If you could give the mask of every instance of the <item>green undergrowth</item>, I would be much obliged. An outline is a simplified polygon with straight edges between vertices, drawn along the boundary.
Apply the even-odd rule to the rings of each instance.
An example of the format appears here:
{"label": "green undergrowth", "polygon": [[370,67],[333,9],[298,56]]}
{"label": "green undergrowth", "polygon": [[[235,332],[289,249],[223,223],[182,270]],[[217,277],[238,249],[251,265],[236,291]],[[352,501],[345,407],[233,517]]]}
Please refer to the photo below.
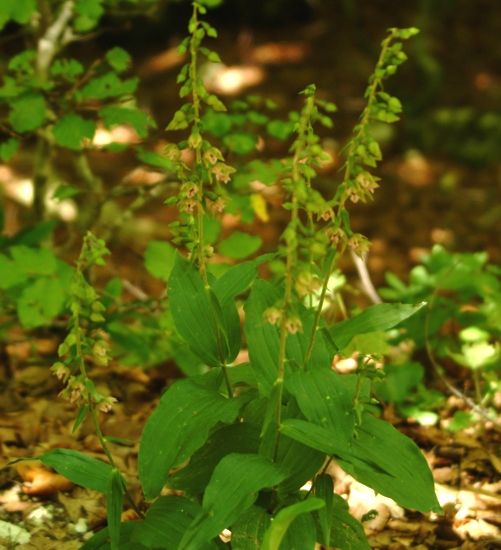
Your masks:
{"label": "green undergrowth", "polygon": [[[438,247],[411,273],[408,285],[388,274],[388,288],[380,291],[384,300],[349,317],[343,301],[344,280],[337,265],[347,251],[363,259],[371,246],[367,238],[351,229],[349,204],[372,199],[380,180],[371,172],[383,158],[380,146],[370,131],[374,124],[399,121],[401,102],[383,87],[406,59],[402,44],[418,30],[389,28],[365,93],[365,107],[343,151],[344,166],[320,192],[316,187],[317,174],[330,159],[316,131],[320,124],[329,131],[337,107],[312,85],[301,91],[302,108],[281,121],[272,102],[253,95],[226,104],[208,89],[200,76],[202,63],[222,61],[207,45],[218,33],[205,19],[207,9],[219,2],[193,2],[187,35],[177,50],[185,59],[177,80],[183,102],[167,127],[168,144],[162,153],[145,145],[130,145],[137,160],[162,174],[160,183],[132,190],[123,183],[109,190],[92,172],[88,157],[97,128],[128,124],[142,139],[155,124],[135,103],[137,77],[129,76],[130,56],[116,47],[88,66],[66,56],[65,45],[95,28],[103,11],[121,3],[97,1],[50,3],[52,18],[38,31],[36,46],[10,59],[0,92],[7,136],[0,145],[0,156],[7,161],[31,137],[37,145],[33,170],[36,224],[0,241],[0,286],[4,337],[12,326],[20,326],[28,335],[63,322],[67,328],[52,370],[65,384],[60,396],[76,405],[75,431],[85,418],[91,418],[106,459],[102,461],[71,449],[56,448],[37,457],[73,482],[106,494],[108,526],[82,545],[85,550],[160,548],[186,550],[221,548],[240,550],[314,549],[316,542],[332,548],[370,549],[362,523],[350,514],[347,503],[335,493],[327,468],[333,460],[358,481],[410,510],[441,513],[428,464],[417,446],[380,417],[381,405],[394,403],[402,415],[436,423],[440,395],[424,385],[424,368],[412,352],[426,348],[434,367],[444,358],[471,370],[475,391],[472,415],[488,410],[498,386],[500,297],[499,270],[488,264],[486,255],[454,255]],[[100,393],[89,374],[91,365],[106,367],[112,361],[149,368],[172,358],[186,376],[167,387],[145,426],[139,446],[138,473],[145,500],[134,502],[108,444],[129,442],[107,437],[100,425],[101,414],[112,414],[115,397]],[[171,240],[151,240],[144,250],[144,268],[167,287],[157,298],[124,299],[124,282],[117,276],[102,286],[93,283],[105,271],[113,234],[148,201],[164,203],[178,215],[170,227]],[[263,188],[280,186],[287,217],[279,243],[271,249],[251,224],[269,222],[269,207]],[[68,242],[58,248],[52,244],[56,222],[46,220],[45,199],[49,189],[57,201],[73,200],[79,215],[67,228]],[[28,29],[37,8],[27,0],[0,10],[0,23],[11,19]],[[64,149],[80,177],[77,184],[60,180],[52,158]],[[260,140],[280,140],[290,148],[284,158],[262,158],[257,149]],[[102,219],[114,199],[130,192],[134,199],[111,226]],[[75,266],[63,260],[77,234],[84,236]],[[230,234],[223,233],[221,218],[226,212],[240,217],[241,225]],[[121,523],[124,498],[141,520]],[[452,430],[475,418],[458,415],[449,423]],[[44,58],[41,43],[52,38],[52,56]],[[348,375],[335,366],[349,359],[353,368]],[[267,279],[258,276],[262,266],[269,266]],[[219,537],[224,529],[232,533],[229,540]],[[112,143],[110,153],[123,147]]]}

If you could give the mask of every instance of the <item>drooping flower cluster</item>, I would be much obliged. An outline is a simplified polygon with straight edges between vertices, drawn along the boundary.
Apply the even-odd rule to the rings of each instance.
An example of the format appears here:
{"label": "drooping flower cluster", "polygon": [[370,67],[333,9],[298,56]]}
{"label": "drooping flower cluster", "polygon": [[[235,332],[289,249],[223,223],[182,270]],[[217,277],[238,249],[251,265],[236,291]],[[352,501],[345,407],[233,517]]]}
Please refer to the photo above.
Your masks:
{"label": "drooping flower cluster", "polygon": [[90,360],[97,366],[107,366],[110,360],[110,347],[107,334],[98,325],[105,320],[103,314],[105,307],[100,300],[98,293],[87,281],[83,273],[93,265],[104,265],[103,255],[109,254],[104,241],[95,238],[89,231],[84,239],[81,253],[77,261],[77,266],[72,287],[72,295],[70,301],[70,308],[72,315],[68,324],[69,332],[64,341],[59,345],[58,353],[61,360],[55,363],[50,370],[67,385],[60,393],[60,397],[80,406],[95,404],[102,412],[108,412],[117,400],[113,397],[104,395],[97,391],[91,379],[87,376],[86,367],[86,362]]}

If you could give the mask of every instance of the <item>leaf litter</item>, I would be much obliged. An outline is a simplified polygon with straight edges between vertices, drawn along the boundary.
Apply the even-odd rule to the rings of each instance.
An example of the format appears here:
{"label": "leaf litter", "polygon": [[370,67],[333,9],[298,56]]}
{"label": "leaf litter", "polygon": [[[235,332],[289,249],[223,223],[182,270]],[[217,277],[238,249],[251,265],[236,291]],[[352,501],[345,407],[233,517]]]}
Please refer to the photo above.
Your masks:
{"label": "leaf litter", "polygon": [[[8,465],[13,460],[35,457],[54,448],[65,448],[84,452],[97,459],[105,460],[90,420],[85,420],[75,433],[71,434],[76,412],[74,406],[59,400],[57,396],[58,388],[37,370],[49,367],[34,368],[20,361],[16,366],[14,382],[7,386],[0,398],[3,410],[0,414],[0,521],[12,526],[10,541],[0,523],[0,549],[11,544],[18,533],[17,550],[78,549],[93,533],[106,525],[105,495],[75,485],[37,460],[23,461]],[[377,516],[363,523],[373,549],[401,550],[407,548],[427,549],[438,548],[473,550],[501,547],[501,460],[496,453],[501,437],[496,431],[468,429],[450,435],[433,427],[423,428],[410,422],[400,423],[400,429],[419,444],[433,472],[438,498],[446,513],[443,517],[432,514],[426,515],[406,510],[355,481],[335,463],[331,463],[327,471],[334,479],[335,492],[347,499],[352,514],[360,520],[371,510],[377,510]],[[142,493],[137,477],[137,456],[142,428],[159,396],[158,386],[152,391],[152,381],[161,374],[166,379],[165,365],[146,372],[117,366],[110,369],[95,368],[92,375],[103,391],[123,396],[121,402],[110,414],[101,416],[105,435],[131,440],[129,444],[110,443],[117,465],[126,477],[134,500],[145,508]],[[124,521],[138,519],[134,511],[126,507],[122,517]],[[8,393],[17,395],[15,399],[3,399]],[[30,373],[37,379],[37,385],[31,383]]]}

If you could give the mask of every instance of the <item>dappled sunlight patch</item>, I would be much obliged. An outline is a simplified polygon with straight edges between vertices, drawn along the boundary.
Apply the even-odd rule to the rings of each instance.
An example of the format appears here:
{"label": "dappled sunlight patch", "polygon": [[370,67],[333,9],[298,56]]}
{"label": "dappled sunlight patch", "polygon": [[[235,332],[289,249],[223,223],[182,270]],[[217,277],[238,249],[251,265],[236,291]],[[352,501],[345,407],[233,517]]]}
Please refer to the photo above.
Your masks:
{"label": "dappled sunlight patch", "polygon": [[245,90],[246,88],[258,85],[265,79],[266,75],[265,70],[261,67],[257,65],[249,65],[227,66],[221,63],[209,63],[204,67],[203,76],[204,82],[208,90],[212,91],[218,94],[230,96],[237,95]]}
{"label": "dappled sunlight patch", "polygon": [[112,143],[125,144],[134,144],[139,143],[140,139],[136,131],[131,126],[125,125],[118,125],[114,126],[110,129],[106,129],[103,125],[98,125],[92,140],[92,145],[96,147],[103,147]]}

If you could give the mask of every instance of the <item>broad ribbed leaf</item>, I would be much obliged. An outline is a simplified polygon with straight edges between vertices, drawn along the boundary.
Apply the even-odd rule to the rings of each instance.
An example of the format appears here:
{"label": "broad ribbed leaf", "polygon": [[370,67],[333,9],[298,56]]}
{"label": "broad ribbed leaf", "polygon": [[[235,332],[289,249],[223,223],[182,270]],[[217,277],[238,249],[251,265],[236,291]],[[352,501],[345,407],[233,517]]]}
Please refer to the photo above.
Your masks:
{"label": "broad ribbed leaf", "polygon": [[330,541],[331,523],[333,507],[334,489],[332,477],[327,474],[321,474],[316,477],[315,482],[315,496],[319,498],[325,502],[325,506],[317,511],[318,516],[323,536],[323,541]]}
{"label": "broad ribbed leaf", "polygon": [[244,385],[253,387],[257,389],[257,380],[250,364],[251,363],[242,363],[228,368],[228,374],[232,385]]}
{"label": "broad ribbed leaf", "polygon": [[280,483],[278,490],[281,495],[292,493],[298,490],[307,482],[314,477],[316,473],[320,470],[325,459],[325,453],[307,446],[282,434],[280,438],[280,443],[277,462],[281,464],[288,473],[288,477]]}
{"label": "broad ribbed leaf", "polygon": [[243,512],[233,524],[231,528],[232,536],[232,543],[233,547],[242,550],[257,550],[259,549],[265,533],[271,522],[272,516],[266,512],[263,508],[256,506],[252,506]]}
{"label": "broad ribbed leaf", "polygon": [[214,283],[213,287],[217,294],[221,304],[225,303],[227,299],[233,298],[244,292],[253,281],[257,274],[259,265],[267,261],[274,259],[277,254],[265,254],[251,261],[243,262],[232,267],[227,271]]}
{"label": "broad ribbed leaf", "polygon": [[[322,513],[325,509],[319,510],[313,514],[317,527],[317,541],[331,548],[341,548],[344,550],[371,550],[365,534],[363,524],[350,514],[348,503],[340,496],[334,493],[332,503],[332,507],[328,517],[329,522],[330,538],[326,539],[321,524]],[[331,541],[326,545],[326,540]]]}
{"label": "broad ribbed leaf", "polygon": [[[242,335],[241,331],[240,320],[235,302],[232,298],[226,298],[223,303],[220,296],[217,288],[211,289],[212,296],[216,298],[215,303],[212,310],[215,311],[219,302],[221,316],[217,318],[222,324],[221,334],[224,334],[226,347],[225,359],[226,363],[232,363],[240,352],[241,346]],[[216,285],[217,281],[212,284]]]}
{"label": "broad ribbed leaf", "polygon": [[[148,547],[131,539],[138,522],[133,521],[129,522],[121,523],[120,533],[119,550],[147,550]],[[108,526],[99,531],[82,546],[79,550],[111,550],[109,539],[110,538]]]}
{"label": "broad ribbed leaf", "polygon": [[184,536],[178,550],[198,550],[202,543],[215,537],[225,528],[231,525],[243,511],[250,507],[256,499],[260,490],[266,488],[271,488],[281,482],[286,475],[279,466],[268,459],[254,454],[239,454],[233,453],[223,458],[214,471],[210,482],[206,489],[203,500],[203,510],[195,519]]}
{"label": "broad ribbed leaf", "polygon": [[207,441],[209,429],[218,422],[229,423],[233,421],[243,403],[241,398],[227,399],[212,389],[199,385],[189,379],[177,382],[163,395],[159,405],[145,425],[139,451],[138,463],[139,475],[146,499],[150,500],[158,496],[168,479],[170,469],[181,464]]}
{"label": "broad ribbed leaf", "polygon": [[249,454],[253,453],[257,454],[260,443],[260,429],[258,425],[247,422],[240,422],[225,426],[213,432],[202,447],[194,453],[188,465],[175,473],[168,481],[168,486],[175,489],[196,493],[202,493],[210,480],[215,468],[224,456],[233,453]]}
{"label": "broad ribbed leaf", "polygon": [[224,304],[227,300],[231,299],[245,291],[252,282],[258,273],[257,264],[254,260],[237,264],[231,268],[214,283],[214,289],[216,292],[221,303]]}
{"label": "broad ribbed leaf", "polygon": [[287,419],[282,422],[280,432],[303,443],[335,457],[346,472],[365,485],[394,500],[403,507],[414,509],[424,513],[432,511],[440,513],[441,509],[434,491],[433,477],[427,463],[417,445],[411,440],[399,432],[390,423],[375,418],[367,413],[363,413],[362,424],[357,427],[357,435],[349,442],[340,441],[332,432],[313,424],[297,419]]}
{"label": "broad ribbed leaf", "polygon": [[[300,314],[303,330],[293,335],[289,335],[286,342],[286,354],[288,359],[295,362],[300,368],[304,367],[305,359],[309,345],[314,322],[314,310],[308,310],[299,302],[295,302],[295,306]],[[308,370],[319,369],[319,368],[330,369],[332,361],[326,347],[323,334],[317,330],[314,343],[307,366]]]}
{"label": "broad ribbed leaf", "polygon": [[281,433],[298,441],[306,445],[332,456],[341,457],[345,457],[349,456],[352,461],[356,460],[360,468],[372,469],[381,473],[385,472],[377,463],[372,461],[369,457],[359,457],[355,458],[350,452],[352,443],[341,439],[330,431],[315,424],[299,419],[286,419],[281,423],[280,430]]}
{"label": "broad ribbed leaf", "polygon": [[171,312],[177,329],[182,338],[186,341],[192,352],[208,366],[216,367],[221,365],[214,317],[211,312],[203,281],[195,266],[189,264],[180,254],[176,253],[175,263],[169,278],[168,292]]}
{"label": "broad ribbed leaf", "polygon": [[108,481],[111,474],[111,466],[108,464],[79,452],[69,449],[56,448],[37,457],[42,463],[55,469],[57,472],[76,484],[106,494],[108,486]]}
{"label": "broad ribbed leaf", "polygon": [[316,546],[316,528],[312,513],[302,513],[297,515],[288,528],[280,544],[280,550],[284,550],[309,549],[314,550]]}
{"label": "broad ribbed leaf", "polygon": [[[279,350],[279,331],[277,327],[266,322],[263,316],[266,309],[277,305],[283,297],[282,289],[274,287],[270,284],[258,278],[254,283],[249,297],[245,305],[246,316],[244,329],[249,351],[250,360],[258,381],[258,386],[262,396],[269,396],[277,375],[277,370]],[[288,335],[286,342],[286,377],[291,371],[290,363],[302,368],[309,344],[311,331],[313,324],[313,315],[300,302],[296,302],[295,307],[299,310],[304,331]],[[321,333],[317,333],[311,355],[308,364],[308,370],[320,368],[329,369],[331,361]]]}
{"label": "broad ribbed leaf", "polygon": [[376,304],[366,309],[356,316],[338,323],[333,326],[329,331],[338,349],[342,350],[348,345],[354,336],[361,334],[388,330],[409,317],[426,305],[426,302],[414,305],[404,304]]}
{"label": "broad ribbed leaf", "polygon": [[[339,455],[339,463],[347,472],[360,482],[372,488],[377,492],[394,500],[403,507],[417,510],[424,513],[432,511],[440,514],[441,510],[434,489],[434,483],[432,474],[428,465],[418,446],[409,438],[400,433],[388,422],[378,419],[364,412],[361,425],[357,427],[357,436],[344,454]],[[368,461],[375,462],[383,472],[375,470],[367,466]]]}
{"label": "broad ribbed leaf", "polygon": [[[321,508],[325,505],[324,501],[313,497],[308,499],[284,508],[277,514],[265,535],[260,550],[278,550],[292,522],[301,514],[308,514],[313,511]],[[312,544],[308,546],[291,546],[287,543],[287,548],[300,548],[309,549],[314,547],[315,537],[314,524],[313,526],[313,537]],[[306,532],[307,537],[310,538],[310,533]]]}
{"label": "broad ribbed leaf", "polygon": [[341,452],[343,447],[346,443],[339,439],[335,439],[329,431],[316,425],[306,421],[298,419],[287,419],[282,421],[280,428],[281,433],[317,450],[329,455],[336,455]]}
{"label": "broad ribbed leaf", "polygon": [[123,508],[123,493],[124,493],[121,474],[116,468],[112,468],[109,479],[106,504],[107,514],[108,528],[110,536],[110,540],[111,550],[118,550],[119,546],[121,525],[121,516]]}
{"label": "broad ribbed leaf", "polygon": [[346,387],[341,380],[341,375],[330,369],[318,369],[308,372],[296,372],[286,379],[286,387],[296,398],[302,412],[310,422],[327,429],[341,439],[348,441],[352,438],[354,431],[354,421],[352,400]]}
{"label": "broad ribbed leaf", "polygon": [[206,288],[198,270],[180,255],[176,253],[174,264],[169,280],[169,295],[172,316],[178,331],[195,355],[207,365],[214,367],[221,366],[222,362],[231,363],[239,353],[241,345],[241,337],[240,322],[236,305],[228,293],[228,289],[224,283],[217,286],[217,281],[211,281],[212,288]]}
{"label": "broad ribbed leaf", "polygon": [[[278,490],[281,500],[288,494],[294,493],[304,485],[308,481],[312,479],[321,467],[325,459],[325,453],[312,448],[286,436],[281,434],[279,442],[279,447],[277,461],[288,471],[288,477],[279,485]],[[287,407],[283,408],[281,418],[284,420],[288,418],[294,419],[299,418],[305,418],[302,414],[295,398],[291,397],[288,402]]]}
{"label": "broad ribbed leaf", "polygon": [[[137,523],[131,537],[132,541],[136,541],[149,548],[162,548],[176,550],[178,547],[184,534],[194,519],[201,510],[200,505],[184,497],[169,496],[161,496],[147,511],[145,520]],[[217,547],[213,541],[209,541],[200,547],[200,550],[215,550]]]}
{"label": "broad ribbed leaf", "polygon": [[269,307],[274,306],[281,296],[279,292],[268,283],[258,278],[254,283],[250,294],[244,307],[246,315],[244,328],[251,364],[257,378],[259,391],[262,396],[269,396],[276,380],[279,351],[279,335],[277,327],[266,322],[263,317],[264,311]]}

